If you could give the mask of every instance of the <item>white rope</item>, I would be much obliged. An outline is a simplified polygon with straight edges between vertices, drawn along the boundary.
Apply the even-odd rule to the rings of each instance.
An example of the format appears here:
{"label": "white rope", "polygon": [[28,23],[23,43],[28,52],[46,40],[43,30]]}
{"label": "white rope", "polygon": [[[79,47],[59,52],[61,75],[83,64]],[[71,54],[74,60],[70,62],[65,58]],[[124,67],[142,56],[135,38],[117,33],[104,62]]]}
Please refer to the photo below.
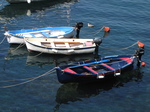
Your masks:
{"label": "white rope", "polygon": [[36,57],[42,54],[44,52],[41,52],[38,54],[31,57]]}
{"label": "white rope", "polygon": [[123,49],[121,50],[128,49],[133,46],[137,44],[139,42],[137,42],[135,43],[130,46],[123,48],[118,49],[118,48],[113,49],[111,48],[105,48],[101,46],[98,46],[104,49],[113,50],[118,50]]}
{"label": "white rope", "polygon": [[[28,78],[31,79],[24,82],[12,85],[4,86],[0,87],[1,88],[8,88],[17,86],[25,84],[35,80],[39,78],[54,72],[55,68],[52,69],[45,73],[36,77],[30,78],[32,79]],[[24,79],[19,79],[22,80]],[[18,78],[17,80],[19,80]]]}
{"label": "white rope", "polygon": [[103,25],[103,27],[94,32],[88,32],[92,34],[90,35],[95,35],[99,33],[104,27]]}
{"label": "white rope", "polygon": [[24,46],[26,44],[18,44],[20,45],[13,50],[11,51],[13,52],[20,48]]}
{"label": "white rope", "polygon": [[0,43],[1,45],[3,43],[6,38],[6,35]]}

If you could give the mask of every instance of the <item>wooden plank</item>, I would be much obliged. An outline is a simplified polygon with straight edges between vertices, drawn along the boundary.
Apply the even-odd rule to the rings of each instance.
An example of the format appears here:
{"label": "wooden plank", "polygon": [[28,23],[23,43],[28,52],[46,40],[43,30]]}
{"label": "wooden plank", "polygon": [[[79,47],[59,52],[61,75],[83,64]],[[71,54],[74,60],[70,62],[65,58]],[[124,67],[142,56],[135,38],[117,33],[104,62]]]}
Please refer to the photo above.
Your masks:
{"label": "wooden plank", "polygon": [[98,74],[98,72],[97,72],[91,68],[87,66],[83,66],[85,69],[95,74]]}
{"label": "wooden plank", "polygon": [[78,74],[76,72],[69,68],[65,68],[64,70],[65,72],[69,72],[71,73]]}
{"label": "wooden plank", "polygon": [[113,71],[115,71],[115,69],[108,65],[104,63],[101,63],[102,66],[103,64],[103,66],[108,68]]}
{"label": "wooden plank", "polygon": [[34,34],[30,33],[29,33],[33,38],[37,38]]}
{"label": "wooden plank", "polygon": [[44,32],[41,32],[41,34],[48,38],[50,38],[50,36]]}

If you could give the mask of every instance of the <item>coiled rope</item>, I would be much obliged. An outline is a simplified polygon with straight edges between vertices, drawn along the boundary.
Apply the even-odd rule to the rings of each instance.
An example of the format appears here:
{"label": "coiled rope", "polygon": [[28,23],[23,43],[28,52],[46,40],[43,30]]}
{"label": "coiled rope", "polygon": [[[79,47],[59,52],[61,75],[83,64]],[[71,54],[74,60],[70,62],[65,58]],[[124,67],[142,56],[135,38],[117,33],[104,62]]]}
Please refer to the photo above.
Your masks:
{"label": "coiled rope", "polygon": [[[4,82],[14,81],[19,80],[27,80],[27,81],[20,83],[6,86],[1,86],[0,88],[8,88],[17,86],[25,84],[35,80],[39,78],[47,75],[54,72],[55,68],[52,69],[45,73],[36,77],[29,78],[23,79],[17,79],[13,80],[3,81]],[[29,80],[28,81],[28,79],[29,79]]]}

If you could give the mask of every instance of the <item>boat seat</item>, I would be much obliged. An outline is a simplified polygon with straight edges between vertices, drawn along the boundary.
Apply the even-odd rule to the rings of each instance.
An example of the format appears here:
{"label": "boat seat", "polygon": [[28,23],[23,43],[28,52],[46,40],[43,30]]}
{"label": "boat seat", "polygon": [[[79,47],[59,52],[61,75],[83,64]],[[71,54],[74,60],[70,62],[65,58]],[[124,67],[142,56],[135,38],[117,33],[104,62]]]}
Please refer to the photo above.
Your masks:
{"label": "boat seat", "polygon": [[132,61],[132,59],[130,58],[120,58],[123,60],[127,62],[127,63],[131,63]]}
{"label": "boat seat", "polygon": [[116,70],[115,69],[108,65],[104,63],[101,63],[99,64],[111,70],[112,71]]}
{"label": "boat seat", "polygon": [[30,33],[30,34],[33,38],[37,38],[34,34]]}
{"label": "boat seat", "polygon": [[76,72],[69,68],[65,68],[64,70],[65,72],[69,72],[71,73],[78,74]]}
{"label": "boat seat", "polygon": [[67,42],[65,43],[66,47],[70,47],[69,43]]}
{"label": "boat seat", "polygon": [[87,66],[83,66],[85,69],[96,75],[99,73],[89,67]]}
{"label": "boat seat", "polygon": [[44,32],[41,32],[42,35],[48,38],[50,38],[50,36]]}

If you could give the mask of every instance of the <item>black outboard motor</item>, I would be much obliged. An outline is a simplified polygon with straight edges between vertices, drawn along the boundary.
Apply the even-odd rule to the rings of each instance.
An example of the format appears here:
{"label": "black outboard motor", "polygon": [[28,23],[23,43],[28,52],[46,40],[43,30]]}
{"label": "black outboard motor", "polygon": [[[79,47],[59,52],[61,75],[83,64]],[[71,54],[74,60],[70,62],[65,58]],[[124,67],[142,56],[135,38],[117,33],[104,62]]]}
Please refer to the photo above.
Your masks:
{"label": "black outboard motor", "polygon": [[98,46],[102,43],[102,39],[98,37],[97,37],[93,39],[93,43],[97,44],[95,45]]}
{"label": "black outboard motor", "polygon": [[135,53],[135,55],[137,58],[137,63],[138,61],[137,66],[140,66],[141,61],[142,63],[141,58],[143,54],[144,56],[144,47],[137,49]]}
{"label": "black outboard motor", "polygon": [[102,39],[98,37],[97,37],[93,39],[93,43],[97,44],[96,45],[95,52],[96,55],[98,55],[98,48],[101,43],[102,43]]}
{"label": "black outboard motor", "polygon": [[75,26],[77,34],[76,35],[77,38],[79,38],[80,29],[83,27],[83,23],[81,22],[76,23],[76,26]]}

